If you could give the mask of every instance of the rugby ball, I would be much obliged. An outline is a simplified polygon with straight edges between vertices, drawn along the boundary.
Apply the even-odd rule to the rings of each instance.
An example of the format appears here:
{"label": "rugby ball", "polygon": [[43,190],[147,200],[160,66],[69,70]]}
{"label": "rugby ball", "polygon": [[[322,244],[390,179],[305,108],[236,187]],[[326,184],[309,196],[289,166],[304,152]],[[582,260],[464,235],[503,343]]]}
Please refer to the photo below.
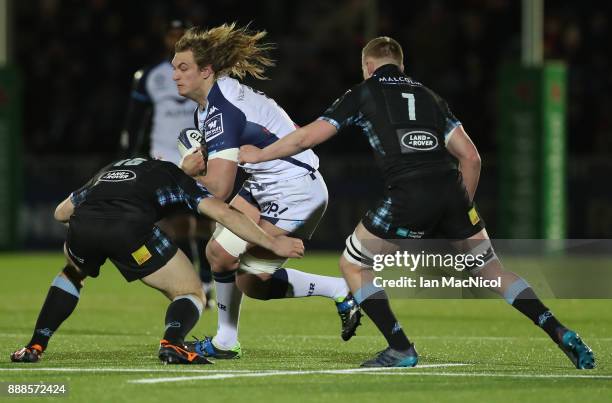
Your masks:
{"label": "rugby ball", "polygon": [[178,150],[182,158],[189,154],[194,153],[201,145],[203,137],[202,133],[198,129],[192,128],[186,128],[181,131],[177,140]]}

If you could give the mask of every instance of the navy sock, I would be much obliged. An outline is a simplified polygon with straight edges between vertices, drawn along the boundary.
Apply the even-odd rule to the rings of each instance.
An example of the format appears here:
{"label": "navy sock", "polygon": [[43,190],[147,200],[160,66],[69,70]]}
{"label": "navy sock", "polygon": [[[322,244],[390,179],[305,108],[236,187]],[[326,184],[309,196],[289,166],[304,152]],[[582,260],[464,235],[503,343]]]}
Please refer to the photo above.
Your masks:
{"label": "navy sock", "polygon": [[392,311],[385,291],[381,290],[371,295],[360,303],[361,308],[375,324],[387,341],[390,347],[396,350],[403,351],[410,349],[410,342],[400,325]]}
{"label": "navy sock", "polygon": [[28,346],[38,344],[45,350],[51,337],[63,322],[63,321],[69,317],[76,307],[79,300],[79,294],[80,284],[78,288],[63,276],[58,275],[54,280],[49,290],[36,322],[33,334]]}
{"label": "navy sock", "polygon": [[188,298],[177,298],[168,307],[165,318],[166,329],[163,338],[172,344],[178,345],[182,345],[187,334],[195,325],[200,317],[200,312],[197,306]]}
{"label": "navy sock", "polygon": [[543,329],[555,343],[559,343],[559,329],[566,329],[556,318],[552,313],[538,298],[533,289],[529,287],[520,292],[512,303],[512,306],[529,318],[537,325]]}
{"label": "navy sock", "polygon": [[269,286],[268,293],[268,299],[280,299],[287,298],[290,285],[288,281],[288,277],[286,269],[281,268],[281,269],[276,270],[268,282]]}

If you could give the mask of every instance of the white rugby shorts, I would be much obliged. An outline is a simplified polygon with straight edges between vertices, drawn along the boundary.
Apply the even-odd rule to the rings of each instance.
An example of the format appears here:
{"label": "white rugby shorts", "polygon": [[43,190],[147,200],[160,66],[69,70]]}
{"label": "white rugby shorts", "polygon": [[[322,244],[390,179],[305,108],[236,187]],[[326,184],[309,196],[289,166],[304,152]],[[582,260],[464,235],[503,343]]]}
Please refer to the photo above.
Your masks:
{"label": "white rugby shorts", "polygon": [[[238,194],[248,202],[258,208],[261,213],[261,218],[299,238],[308,239],[312,236],[326,209],[328,201],[328,193],[326,185],[320,173],[317,171],[300,177],[269,184],[260,184],[251,180],[246,180]],[[212,239],[216,240],[225,250],[233,256],[238,257],[246,251],[247,242],[238,237],[218,223]]]}

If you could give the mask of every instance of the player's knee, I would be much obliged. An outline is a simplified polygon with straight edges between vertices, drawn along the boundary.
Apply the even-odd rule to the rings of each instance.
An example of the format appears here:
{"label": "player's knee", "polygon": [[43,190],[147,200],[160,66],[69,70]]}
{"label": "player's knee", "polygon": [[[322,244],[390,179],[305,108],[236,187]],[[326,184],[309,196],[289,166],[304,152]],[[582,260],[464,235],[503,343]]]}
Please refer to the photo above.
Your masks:
{"label": "player's knee", "polygon": [[176,299],[184,295],[190,295],[197,299],[203,304],[207,301],[201,286],[201,282],[180,282],[173,286],[162,290],[167,297],[172,300]]}
{"label": "player's knee", "polygon": [[204,292],[202,286],[201,282],[198,282],[198,284],[196,288],[192,290],[189,294],[194,296],[198,299],[205,305],[207,301],[206,302],[206,297]]}
{"label": "player's knee", "polygon": [[346,245],[339,263],[343,273],[347,270],[354,270],[356,267],[366,269],[372,268],[373,262],[372,254],[365,249],[355,234],[355,232],[348,237],[347,238],[345,243]]}
{"label": "player's knee", "polygon": [[214,271],[226,270],[230,269],[233,270],[238,268],[238,259],[227,252],[217,241],[213,239],[208,242],[206,248],[206,257],[211,266]]}
{"label": "player's knee", "polygon": [[261,300],[281,299],[292,296],[292,289],[288,281],[287,272],[283,269],[278,269],[273,274],[263,273],[256,275],[249,273],[242,272],[237,278],[236,282],[241,291],[250,298]]}
{"label": "player's knee", "polygon": [[286,258],[274,259],[261,259],[254,256],[249,253],[245,253],[241,258],[240,263],[240,270],[242,274],[239,277],[244,288],[243,292],[252,298],[263,300],[286,298],[289,292],[289,284],[286,271],[282,267],[286,261]]}
{"label": "player's knee", "polygon": [[250,253],[246,253],[241,256],[239,266],[240,270],[255,275],[273,275],[278,269],[284,265],[288,258],[261,258],[254,256]]}
{"label": "player's knee", "polygon": [[238,259],[247,249],[248,243],[231,232],[222,226],[218,224],[213,236],[207,245],[207,257],[213,269],[216,267],[220,267],[224,269],[234,269],[238,267],[237,263]]}
{"label": "player's knee", "polygon": [[466,254],[474,257],[474,264],[467,269],[469,274],[472,276],[480,276],[483,274],[483,270],[493,267],[501,268],[501,265],[495,265],[499,260],[489,239],[480,240],[475,244],[472,247]]}
{"label": "player's knee", "polygon": [[86,276],[81,270],[70,264],[67,264],[64,269],[59,273],[68,280],[79,290],[83,287],[84,281]]}
{"label": "player's knee", "polygon": [[78,269],[70,265],[66,265],[66,267],[56,276],[51,285],[60,289],[72,295],[78,299],[80,296],[80,291],[83,285],[83,279],[86,277]]}

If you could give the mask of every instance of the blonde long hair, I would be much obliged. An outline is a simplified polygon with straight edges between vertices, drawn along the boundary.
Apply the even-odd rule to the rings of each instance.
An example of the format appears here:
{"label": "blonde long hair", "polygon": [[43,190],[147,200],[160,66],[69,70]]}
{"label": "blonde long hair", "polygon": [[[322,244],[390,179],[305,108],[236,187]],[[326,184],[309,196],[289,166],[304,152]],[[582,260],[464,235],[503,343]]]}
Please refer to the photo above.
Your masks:
{"label": "blonde long hair", "polygon": [[175,45],[175,52],[192,51],[197,65],[202,68],[210,64],[217,77],[231,75],[243,79],[247,73],[258,79],[267,79],[264,74],[266,68],[275,65],[274,61],[267,56],[267,52],[275,47],[271,43],[259,43],[266,35],[267,31],[259,31],[251,32],[247,26],[237,28],[235,22],[231,24],[226,24],[206,30],[198,27],[193,27],[186,31]]}

